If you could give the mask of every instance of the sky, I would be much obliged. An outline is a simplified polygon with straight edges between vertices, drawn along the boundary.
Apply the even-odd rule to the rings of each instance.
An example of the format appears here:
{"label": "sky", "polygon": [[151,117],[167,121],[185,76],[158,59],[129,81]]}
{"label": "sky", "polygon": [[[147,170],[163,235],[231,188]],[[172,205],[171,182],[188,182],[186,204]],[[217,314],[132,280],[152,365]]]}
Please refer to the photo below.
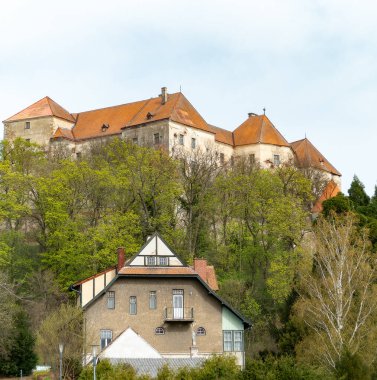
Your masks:
{"label": "sky", "polygon": [[172,92],[182,91],[207,122],[232,131],[247,118],[248,111],[261,114],[265,108],[268,117],[289,142],[307,137],[342,174],[342,189],[346,194],[355,173],[364,184],[368,194],[372,196],[377,180],[377,112],[377,2],[373,0],[265,0],[261,1],[221,0],[138,0],[67,0],[63,1],[39,0],[0,0],[0,120],[5,119],[47,95],[72,113],[126,103],[157,96],[164,85]]}

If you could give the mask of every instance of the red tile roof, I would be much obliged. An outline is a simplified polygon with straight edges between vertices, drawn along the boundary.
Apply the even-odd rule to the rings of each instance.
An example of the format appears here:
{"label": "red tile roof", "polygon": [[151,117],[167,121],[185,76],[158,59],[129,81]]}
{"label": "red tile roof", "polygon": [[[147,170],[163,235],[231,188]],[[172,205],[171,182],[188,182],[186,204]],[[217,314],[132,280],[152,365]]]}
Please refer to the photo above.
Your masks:
{"label": "red tile roof", "polygon": [[234,145],[238,146],[261,143],[289,147],[290,145],[280,133],[274,126],[271,122],[266,115],[259,115],[251,114],[249,118],[243,123],[233,132],[234,140]]}
{"label": "red tile roof", "polygon": [[63,138],[71,140],[74,140],[74,136],[73,135],[72,130],[58,127],[53,136],[53,138]]}
{"label": "red tile roof", "polygon": [[208,124],[209,127],[214,134],[215,132],[215,140],[218,142],[233,146],[234,146],[233,132],[211,125]]}
{"label": "red tile roof", "polygon": [[69,121],[74,122],[75,120],[73,116],[66,110],[50,98],[46,96],[28,107],[9,118],[4,121],[6,122],[15,121],[40,117],[49,116],[53,116]]}
{"label": "red tile roof", "polygon": [[296,158],[300,167],[312,167],[329,172],[336,175],[341,175],[333,165],[321,154],[307,138],[302,139],[291,143],[291,146],[294,151],[296,155]]}
{"label": "red tile roof", "polygon": [[323,209],[322,203],[326,200],[331,198],[337,195],[341,191],[337,184],[333,181],[331,181],[333,180],[329,181],[323,192],[314,205],[312,209],[313,214],[314,213],[318,213],[322,211]]}

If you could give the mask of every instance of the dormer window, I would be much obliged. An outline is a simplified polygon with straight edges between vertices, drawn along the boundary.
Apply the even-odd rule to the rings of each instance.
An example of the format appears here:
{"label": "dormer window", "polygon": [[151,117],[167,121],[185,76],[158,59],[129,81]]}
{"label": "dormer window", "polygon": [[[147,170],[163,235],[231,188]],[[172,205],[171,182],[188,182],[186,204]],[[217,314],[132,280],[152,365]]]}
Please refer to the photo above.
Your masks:
{"label": "dormer window", "polygon": [[151,118],[153,118],[154,114],[153,114],[150,112],[148,112],[146,116],[149,121]]}
{"label": "dormer window", "polygon": [[165,256],[146,256],[145,259],[145,265],[148,266],[169,266],[169,258]]}
{"label": "dormer window", "polygon": [[30,129],[30,122],[28,121],[26,122],[25,123],[25,129]]}
{"label": "dormer window", "polygon": [[103,124],[101,130],[103,131],[101,132],[106,132],[108,130],[109,126],[109,124]]}

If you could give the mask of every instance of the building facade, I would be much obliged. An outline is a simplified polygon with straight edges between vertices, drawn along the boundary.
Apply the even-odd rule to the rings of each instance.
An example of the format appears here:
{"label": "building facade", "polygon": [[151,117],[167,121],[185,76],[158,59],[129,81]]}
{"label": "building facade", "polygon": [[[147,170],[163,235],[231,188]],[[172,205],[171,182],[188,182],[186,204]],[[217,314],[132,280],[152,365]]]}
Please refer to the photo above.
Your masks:
{"label": "building facade", "polygon": [[232,132],[209,124],[205,120],[181,92],[170,94],[164,86],[159,96],[145,100],[94,110],[77,113],[70,113],[47,96],[4,121],[5,139],[10,140],[20,137],[44,146],[48,149],[56,149],[64,145],[73,155],[80,156],[91,143],[116,137],[120,137],[139,145],[162,148],[172,154],[178,150],[185,152],[214,150],[221,164],[241,156],[246,157],[264,168],[273,168],[284,162],[291,161],[302,167],[310,167],[322,173],[328,181],[332,181],[341,189],[341,175],[335,168],[313,145],[307,138],[289,143],[276,128],[265,114],[259,115],[250,112],[245,121]]}
{"label": "building facade", "polygon": [[[144,350],[139,355],[137,346],[133,349],[123,344],[122,335],[130,328],[151,346],[155,352],[150,358],[178,358],[185,359],[194,357],[205,358],[215,354],[227,354],[234,355],[240,365],[244,366],[244,331],[251,327],[251,323],[217,295],[218,286],[214,269],[203,259],[195,259],[193,267],[189,266],[171,250],[159,235],[155,234],[146,243],[139,253],[125,262],[125,253],[123,248],[118,249],[118,265],[73,285],[71,289],[77,292],[79,305],[83,307],[86,321],[87,340],[89,345],[99,344],[101,351],[101,355],[110,359],[130,359],[136,357],[146,359]],[[130,348],[133,353],[130,358]]]}

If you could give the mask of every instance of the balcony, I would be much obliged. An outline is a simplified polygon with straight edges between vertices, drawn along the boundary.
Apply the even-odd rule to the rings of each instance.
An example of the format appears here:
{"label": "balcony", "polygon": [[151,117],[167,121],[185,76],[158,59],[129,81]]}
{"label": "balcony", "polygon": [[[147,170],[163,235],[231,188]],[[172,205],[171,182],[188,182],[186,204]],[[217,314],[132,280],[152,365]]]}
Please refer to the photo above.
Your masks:
{"label": "balcony", "polygon": [[191,306],[186,308],[165,308],[164,311],[164,321],[167,322],[193,322],[194,320],[194,310]]}

